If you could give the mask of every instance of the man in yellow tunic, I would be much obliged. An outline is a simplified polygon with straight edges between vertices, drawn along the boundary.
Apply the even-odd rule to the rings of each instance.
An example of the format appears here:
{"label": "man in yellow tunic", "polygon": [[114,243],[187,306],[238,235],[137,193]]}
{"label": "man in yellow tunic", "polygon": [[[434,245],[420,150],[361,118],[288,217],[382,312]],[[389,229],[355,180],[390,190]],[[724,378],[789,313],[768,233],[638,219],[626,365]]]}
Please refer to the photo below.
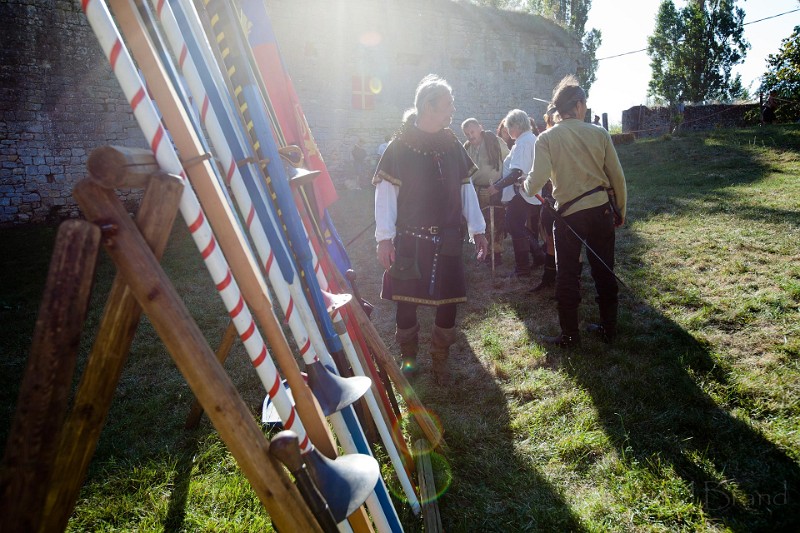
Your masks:
{"label": "man in yellow tunic", "polygon": [[539,191],[549,178],[553,186],[552,194],[560,217],[556,218],[554,229],[557,274],[556,293],[561,334],[541,339],[546,343],[568,348],[579,343],[578,307],[580,302],[580,255],[584,243],[594,251],[586,254],[595,284],[600,315],[600,324],[589,324],[589,330],[600,334],[605,343],[613,341],[617,328],[618,286],[613,270],[615,239],[615,228],[624,224],[627,199],[625,177],[609,132],[582,120],[587,111],[586,94],[573,76],[566,76],[554,90],[552,103],[562,120],[537,138],[533,168],[524,182],[524,189],[530,193]]}

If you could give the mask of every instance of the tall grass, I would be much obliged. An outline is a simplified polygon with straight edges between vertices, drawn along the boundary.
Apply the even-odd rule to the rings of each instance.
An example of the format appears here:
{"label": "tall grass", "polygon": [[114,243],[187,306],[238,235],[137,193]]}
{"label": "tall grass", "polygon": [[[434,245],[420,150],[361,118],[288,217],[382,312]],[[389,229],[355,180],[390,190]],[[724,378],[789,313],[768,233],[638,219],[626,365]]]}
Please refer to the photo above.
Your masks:
{"label": "tall grass", "polygon": [[[620,336],[611,348],[587,335],[578,350],[545,349],[536,339],[558,331],[552,294],[526,295],[527,284],[497,278],[465,252],[471,300],[459,309],[460,335],[450,360],[455,384],[444,389],[432,383],[427,353],[432,313],[421,308],[422,335],[421,374],[414,384],[425,405],[441,421],[450,452],[434,458],[443,494],[439,501],[446,531],[787,531],[800,529],[800,217],[800,126],[779,126],[661,138],[619,147],[631,197],[627,225],[617,233],[617,272],[630,288],[621,292]],[[145,318],[138,333],[69,530],[77,531],[250,531],[270,529],[269,518],[208,421],[190,433],[182,429],[192,395]],[[0,439],[6,442],[54,235],[52,228],[3,230],[7,253],[0,267]],[[175,228],[163,264],[214,349],[226,324],[225,312],[184,228]],[[379,299],[380,275],[370,231],[347,246],[364,296],[377,306],[372,318],[393,350],[394,305]],[[372,222],[371,191],[345,191],[330,211],[345,243]],[[256,418],[264,392],[238,342],[225,366]],[[85,357],[114,268],[102,257],[82,352]],[[597,318],[591,277],[584,271],[582,316],[585,321]],[[408,531],[420,531],[422,526],[398,497],[397,505]],[[410,440],[418,433],[412,420],[403,421]]]}

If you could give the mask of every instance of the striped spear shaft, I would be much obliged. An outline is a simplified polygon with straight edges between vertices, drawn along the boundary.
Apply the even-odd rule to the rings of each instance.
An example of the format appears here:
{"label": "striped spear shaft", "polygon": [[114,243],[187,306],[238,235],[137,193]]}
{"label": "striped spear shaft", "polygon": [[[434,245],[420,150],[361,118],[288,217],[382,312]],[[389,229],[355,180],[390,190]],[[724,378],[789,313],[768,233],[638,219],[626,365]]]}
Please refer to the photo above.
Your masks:
{"label": "striped spear shaft", "polygon": [[[226,308],[235,324],[258,375],[269,391],[274,391],[276,407],[291,425],[303,433],[302,440],[309,441],[282,386],[274,387],[280,380],[267,352],[266,346],[257,329],[229,267],[219,247],[204,213],[191,187],[185,186],[179,208]],[[165,131],[154,108],[146,96],[147,92],[124,45],[104,3],[97,0],[82,0],[82,7],[121,87],[133,110],[134,115],[162,169],[186,179],[181,163],[169,142],[165,142]],[[283,522],[287,528],[303,527],[290,517],[269,496],[258,494],[277,523]],[[316,528],[313,518],[309,516],[307,527]],[[306,441],[305,449],[312,445]],[[248,465],[243,464],[246,474]]]}

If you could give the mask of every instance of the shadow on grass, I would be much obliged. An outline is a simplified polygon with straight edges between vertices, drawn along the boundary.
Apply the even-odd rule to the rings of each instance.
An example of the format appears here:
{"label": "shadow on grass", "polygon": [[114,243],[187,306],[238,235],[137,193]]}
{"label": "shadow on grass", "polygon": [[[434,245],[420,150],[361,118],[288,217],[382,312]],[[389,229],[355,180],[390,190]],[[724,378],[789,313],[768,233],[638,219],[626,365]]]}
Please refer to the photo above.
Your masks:
{"label": "shadow on grass", "polygon": [[[546,364],[568,374],[590,395],[601,425],[629,472],[639,472],[643,501],[650,500],[637,511],[645,514],[643,523],[682,523],[673,506],[680,491],[666,481],[677,476],[692,495],[693,503],[701,508],[706,519],[735,531],[796,531],[800,526],[800,468],[789,456],[752,426],[732,416],[728,409],[718,404],[700,387],[729,389],[729,409],[746,400],[739,397],[729,372],[704,344],[699,342],[672,320],[640,300],[630,292],[621,292],[619,337],[612,347],[584,334],[581,347],[568,350],[554,348],[547,351]],[[582,318],[587,321],[597,316],[593,283],[587,273],[582,279],[583,294]],[[520,317],[530,316],[531,307],[545,302],[537,296],[534,302],[518,299],[511,303]],[[530,336],[535,339],[545,331],[527,321]],[[626,480],[631,485],[620,489],[631,491],[637,483]],[[659,511],[659,499],[664,507]],[[551,313],[556,313],[554,302]]]}
{"label": "shadow on grass", "polygon": [[[460,330],[455,344],[451,347],[450,366],[453,384],[446,387],[437,386],[432,377],[429,349],[434,309],[420,306],[417,311],[420,330],[419,372],[412,384],[425,407],[441,421],[449,451],[446,457],[434,462],[448,468],[450,483],[438,501],[444,530],[458,532],[487,531],[581,531],[585,528],[558,491],[536,467],[530,459],[521,454],[515,445],[507,398],[496,381],[470,346],[465,334],[481,315],[482,296],[474,293],[485,288],[485,270],[467,267],[469,303],[459,305],[457,324]],[[387,346],[394,355],[399,357],[399,350],[393,339],[395,304],[379,298],[382,270],[376,261],[374,239],[369,231],[348,246],[348,254],[358,275],[359,287],[363,297],[375,305],[373,320]],[[343,242],[349,242],[371,223],[371,213],[367,207],[372,201],[372,191],[350,191],[341,196],[332,213]],[[407,512],[402,515],[407,532],[422,531],[422,523]],[[472,253],[472,245],[464,245],[465,259]]]}
{"label": "shadow on grass", "polygon": [[[515,438],[505,394],[468,344],[462,332],[451,349],[450,369],[453,380],[451,386],[441,387],[434,383],[428,351],[433,312],[420,308],[418,315],[421,326],[419,373],[413,384],[424,405],[441,421],[449,451],[443,462],[450,469],[451,483],[439,502],[444,531],[584,531],[584,527],[555,488],[536,468],[532,461],[519,453],[514,443]],[[457,320],[460,326],[467,329],[466,316]]]}
{"label": "shadow on grass", "polygon": [[163,522],[164,533],[176,533],[185,530],[185,521],[191,481],[191,476],[194,465],[194,458],[200,447],[201,441],[209,430],[202,431],[200,430],[188,431],[181,437],[175,447],[179,452],[179,456],[174,468],[173,488],[169,495],[169,506]]}

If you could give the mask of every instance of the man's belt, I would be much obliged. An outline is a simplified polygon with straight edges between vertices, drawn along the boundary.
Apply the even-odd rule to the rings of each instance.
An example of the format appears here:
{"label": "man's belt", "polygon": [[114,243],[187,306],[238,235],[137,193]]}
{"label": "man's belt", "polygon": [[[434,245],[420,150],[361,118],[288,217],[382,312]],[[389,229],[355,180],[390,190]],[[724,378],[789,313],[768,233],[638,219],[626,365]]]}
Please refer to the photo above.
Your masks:
{"label": "man's belt", "polygon": [[419,239],[431,241],[434,246],[431,268],[431,274],[428,286],[428,294],[433,297],[438,271],[439,257],[442,245],[442,235],[439,233],[446,228],[433,225],[434,226],[402,226],[398,228],[398,233],[404,235],[410,236]]}
{"label": "man's belt", "polygon": [[604,186],[601,185],[583,193],[569,201],[559,205],[558,210],[557,210],[559,214],[563,214],[573,205],[578,201],[583,198],[601,191],[605,190]]}
{"label": "man's belt", "polygon": [[398,227],[398,231],[403,234],[425,239],[428,240],[434,240],[433,237],[437,236],[446,228],[435,225],[429,226],[402,226]]}

